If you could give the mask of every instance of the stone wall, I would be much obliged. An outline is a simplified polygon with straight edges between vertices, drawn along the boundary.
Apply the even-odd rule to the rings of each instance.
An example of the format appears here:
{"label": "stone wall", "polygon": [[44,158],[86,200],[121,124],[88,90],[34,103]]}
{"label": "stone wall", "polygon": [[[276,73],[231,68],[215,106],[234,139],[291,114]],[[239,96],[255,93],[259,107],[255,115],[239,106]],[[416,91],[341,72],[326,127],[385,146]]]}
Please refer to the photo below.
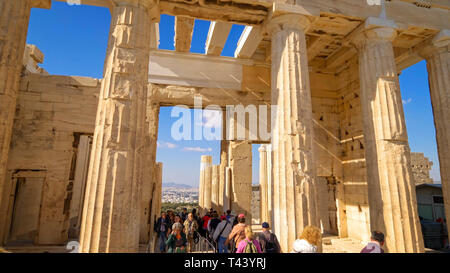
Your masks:
{"label": "stone wall", "polygon": [[260,213],[261,206],[260,197],[260,185],[252,185],[252,192],[251,209],[251,213],[252,217],[251,222],[253,224],[261,224]]}
{"label": "stone wall", "polygon": [[337,233],[335,226],[337,214],[335,210],[335,195],[333,190],[328,185],[328,177],[334,177],[342,181],[342,165],[340,159],[340,142],[338,102],[339,102],[336,90],[336,84],[337,78],[334,74],[328,73],[317,73],[311,72],[310,77],[313,115],[314,135],[314,152],[315,156],[317,177],[316,181],[317,195],[317,200],[320,222],[320,226],[323,232],[330,233]]}
{"label": "stone wall", "polygon": [[415,182],[416,185],[433,183],[433,179],[430,176],[430,171],[434,162],[430,161],[427,157],[425,157],[423,153],[411,153],[411,162],[413,174]]}
{"label": "stone wall", "polygon": [[[73,186],[71,182],[74,170],[76,135],[83,134],[93,134],[96,114],[100,80],[81,77],[51,76],[36,74],[26,74],[21,80],[8,163],[8,177],[18,170],[37,170],[46,171],[45,183],[43,189],[37,240],[37,244],[59,244],[67,241],[68,231],[71,193]],[[0,219],[10,219],[11,213],[10,200],[3,198]],[[12,179],[7,179],[3,196],[8,196],[15,189],[11,189]],[[1,239],[7,239],[8,224],[4,223],[0,228]]]}
{"label": "stone wall", "polygon": [[360,96],[359,73],[359,68],[356,57],[348,62],[347,68],[337,75],[338,77],[337,85],[338,91],[338,107],[340,124],[341,154],[342,165],[343,171],[342,180],[338,179],[342,183],[343,191],[341,197],[343,196],[341,212],[345,213],[347,235],[349,237],[365,241],[369,240],[370,232],[370,219],[368,199],[368,192],[366,174],[365,151],[364,145],[362,116]]}
{"label": "stone wall", "polygon": [[336,83],[337,77],[332,74],[318,73],[310,73],[311,92],[313,117],[314,135],[314,150],[316,165],[316,170],[317,176],[327,177],[332,176],[342,178],[342,170],[340,161],[339,144],[340,144],[339,131],[338,98],[336,92]]}

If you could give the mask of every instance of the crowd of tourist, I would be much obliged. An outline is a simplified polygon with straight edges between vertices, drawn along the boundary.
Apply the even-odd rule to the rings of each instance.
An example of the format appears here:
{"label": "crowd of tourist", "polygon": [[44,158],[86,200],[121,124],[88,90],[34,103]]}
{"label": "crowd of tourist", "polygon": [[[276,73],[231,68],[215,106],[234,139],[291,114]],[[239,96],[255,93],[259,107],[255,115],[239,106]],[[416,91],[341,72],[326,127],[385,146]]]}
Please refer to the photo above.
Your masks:
{"label": "crowd of tourist", "polygon": [[[185,207],[181,213],[176,214],[171,210],[162,213],[155,223],[154,230],[157,234],[159,248],[160,252],[177,253],[189,253],[194,251],[195,245],[199,242],[200,238],[205,238],[217,253],[281,253],[281,248],[276,235],[271,231],[270,226],[267,222],[262,223],[262,232],[255,234],[252,230],[251,225],[246,222],[246,218],[244,214],[240,214],[236,216],[229,210],[219,216],[218,212],[212,209],[204,214],[203,216],[194,209],[189,213]],[[294,253],[317,253],[322,239],[321,231],[318,227],[312,226],[308,226],[303,229],[300,238],[294,241],[292,248]],[[377,231],[372,232],[371,241],[367,246],[362,249],[361,253],[383,253],[384,234]]]}

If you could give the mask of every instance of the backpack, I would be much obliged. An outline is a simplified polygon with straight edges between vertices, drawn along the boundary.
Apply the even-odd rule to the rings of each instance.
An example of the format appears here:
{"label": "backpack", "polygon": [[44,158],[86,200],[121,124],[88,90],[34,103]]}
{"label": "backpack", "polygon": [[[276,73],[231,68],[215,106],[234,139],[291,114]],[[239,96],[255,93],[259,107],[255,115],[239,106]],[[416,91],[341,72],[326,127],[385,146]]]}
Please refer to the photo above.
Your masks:
{"label": "backpack", "polygon": [[247,244],[246,245],[243,253],[258,253],[258,251],[255,245],[252,241],[247,241],[246,239]]}
{"label": "backpack", "polygon": [[275,251],[274,236],[272,232],[270,235],[270,240],[266,240],[265,249],[266,253],[275,253]]}

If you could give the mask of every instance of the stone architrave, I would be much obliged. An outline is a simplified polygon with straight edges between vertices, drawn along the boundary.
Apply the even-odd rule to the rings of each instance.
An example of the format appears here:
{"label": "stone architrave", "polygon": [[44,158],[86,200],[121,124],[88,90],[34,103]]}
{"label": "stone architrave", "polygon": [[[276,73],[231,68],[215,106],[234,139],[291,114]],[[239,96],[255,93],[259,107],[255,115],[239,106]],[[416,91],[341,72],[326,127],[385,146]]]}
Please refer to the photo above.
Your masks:
{"label": "stone architrave", "polygon": [[80,252],[138,252],[139,247],[140,207],[140,190],[141,186],[140,162],[144,145],[147,91],[151,37],[151,24],[154,5],[152,1],[138,0],[134,1],[115,1],[112,11],[112,20],[104,74],[99,99],[92,155],[86,189],[85,200],[80,239]]}
{"label": "stone architrave", "polygon": [[299,238],[304,227],[310,225],[318,226],[319,222],[316,203],[315,171],[313,150],[313,132],[312,107],[305,33],[310,24],[309,18],[302,15],[286,14],[271,19],[268,28],[272,38],[271,50],[272,54],[272,104],[277,106],[272,135],[273,167],[273,192],[274,228],[279,239],[283,252],[289,252],[292,248],[293,242]]}
{"label": "stone architrave", "polygon": [[[450,130],[450,29],[446,29],[437,34],[421,54],[426,58],[429,77],[430,92],[433,109],[439,158],[441,181],[446,215],[446,219],[450,219]],[[450,225],[447,224],[448,231],[450,231]]]}
{"label": "stone architrave", "polygon": [[424,247],[418,214],[414,181],[411,166],[410,152],[395,60],[392,42],[397,33],[395,24],[391,21],[375,18],[369,18],[362,27],[360,33],[355,35],[353,41],[358,48],[359,56],[361,95],[367,173],[371,229],[383,232],[386,237],[386,247],[389,252],[424,252]]}

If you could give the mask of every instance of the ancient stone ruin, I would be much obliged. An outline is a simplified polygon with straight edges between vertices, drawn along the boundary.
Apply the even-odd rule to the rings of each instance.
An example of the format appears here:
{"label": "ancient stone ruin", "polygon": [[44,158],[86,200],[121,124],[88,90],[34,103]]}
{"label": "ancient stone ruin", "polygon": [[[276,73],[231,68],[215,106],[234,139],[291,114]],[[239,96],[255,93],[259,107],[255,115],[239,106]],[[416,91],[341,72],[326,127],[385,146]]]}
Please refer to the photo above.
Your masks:
{"label": "ancient stone ruin", "polygon": [[[79,240],[81,252],[138,252],[140,243],[145,244],[154,239],[153,222],[161,207],[162,164],[156,162],[159,109],[163,106],[185,105],[193,109],[196,97],[226,113],[226,106],[267,106],[274,109],[268,128],[273,128],[271,139],[263,138],[233,116],[223,114],[224,124],[233,128],[221,144],[220,165],[213,166],[211,157],[201,157],[200,202],[201,209],[232,210],[237,213],[245,213],[251,220],[251,144],[260,144],[260,219],[271,223],[285,253],[306,225],[315,225],[342,238],[369,239],[371,229],[386,233],[386,249],[390,252],[424,252],[424,247],[417,209],[413,172],[398,77],[402,70],[422,60],[427,61],[447,219],[450,219],[450,47],[449,2],[445,0],[392,0],[377,6],[366,0],[298,0],[294,1],[250,0],[187,1],[175,0],[81,0],[82,4],[109,7],[112,16],[111,27],[103,79],[50,75],[38,66],[45,55],[26,41],[31,8],[51,8],[51,0],[1,0],[0,5],[0,245],[13,241],[31,241],[38,245],[64,244],[72,239]],[[175,51],[158,50],[160,14],[175,15]],[[206,54],[189,53],[195,18],[212,21],[206,44]],[[246,25],[233,58],[219,56],[223,48],[233,23]],[[239,129],[245,132],[245,138],[234,137]]]}

